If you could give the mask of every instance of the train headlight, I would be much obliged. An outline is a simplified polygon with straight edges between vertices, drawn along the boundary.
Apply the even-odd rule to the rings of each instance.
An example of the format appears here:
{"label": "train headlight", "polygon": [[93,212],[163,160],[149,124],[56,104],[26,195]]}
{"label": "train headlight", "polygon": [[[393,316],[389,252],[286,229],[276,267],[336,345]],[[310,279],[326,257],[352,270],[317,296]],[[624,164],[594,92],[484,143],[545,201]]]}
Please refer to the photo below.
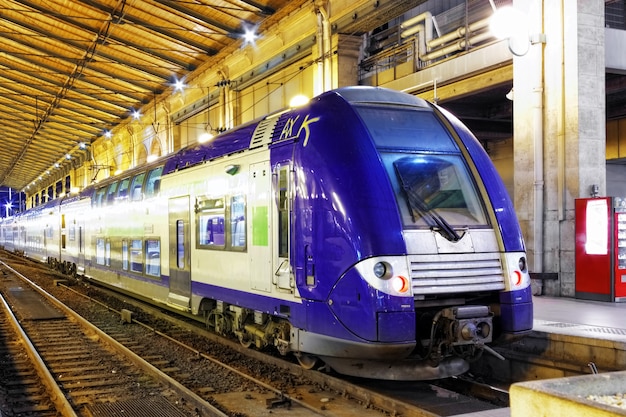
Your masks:
{"label": "train headlight", "polygon": [[530,286],[530,278],[527,261],[524,253],[516,252],[506,253],[506,268],[508,271],[508,280],[505,280],[505,285],[506,291],[510,291],[519,290]]}
{"label": "train headlight", "polygon": [[391,281],[391,285],[394,290],[398,293],[403,294],[407,292],[410,288],[410,284],[408,279],[406,277],[398,275],[399,276],[394,276]]}
{"label": "train headlight", "polygon": [[518,264],[519,265],[519,269],[523,272],[525,272],[527,267],[526,258],[524,257],[520,257]]}
{"label": "train headlight", "polygon": [[403,297],[412,297],[412,284],[410,271],[406,256],[382,256],[365,259],[357,263],[355,267],[363,279],[373,288],[389,295]]}
{"label": "train headlight", "polygon": [[374,275],[378,278],[382,279],[386,279],[392,276],[393,274],[393,269],[389,263],[385,262],[378,262],[374,265],[373,269]]}

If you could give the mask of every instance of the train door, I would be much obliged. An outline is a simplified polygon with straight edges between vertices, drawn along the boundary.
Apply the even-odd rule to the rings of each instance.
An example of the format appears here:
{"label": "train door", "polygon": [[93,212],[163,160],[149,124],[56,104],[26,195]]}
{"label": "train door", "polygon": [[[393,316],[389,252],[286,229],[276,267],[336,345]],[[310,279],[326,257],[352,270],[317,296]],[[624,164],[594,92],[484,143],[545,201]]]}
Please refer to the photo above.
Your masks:
{"label": "train door", "polygon": [[189,196],[183,196],[169,199],[168,209],[169,217],[169,248],[170,276],[168,302],[173,305],[184,309],[188,309],[190,305],[191,289],[190,248],[190,219]]}
{"label": "train door", "polygon": [[252,220],[248,222],[248,235],[251,236],[250,243],[248,248],[250,263],[250,276],[252,289],[266,292],[270,292],[271,288],[272,264],[271,260],[270,233],[270,213],[271,191],[270,185],[271,179],[270,170],[268,161],[262,162],[250,165],[249,179],[250,193],[248,206],[250,211],[247,217]]}
{"label": "train door", "polygon": [[273,271],[274,269],[273,284],[280,289],[285,290],[293,290],[293,280],[290,257],[291,253],[290,248],[291,237],[292,233],[291,229],[292,205],[291,191],[292,185],[290,164],[284,165],[277,165],[274,171],[273,176],[275,202],[274,206],[275,212],[273,216],[274,222],[277,226],[274,230],[275,239],[273,260],[274,260]]}

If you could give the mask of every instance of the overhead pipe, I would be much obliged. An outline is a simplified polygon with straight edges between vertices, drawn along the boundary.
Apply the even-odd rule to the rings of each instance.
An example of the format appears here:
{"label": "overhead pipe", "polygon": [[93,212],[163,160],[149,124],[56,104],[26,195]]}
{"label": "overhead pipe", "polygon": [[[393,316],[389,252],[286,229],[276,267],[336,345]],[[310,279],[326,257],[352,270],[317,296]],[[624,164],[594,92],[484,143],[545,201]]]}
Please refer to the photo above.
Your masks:
{"label": "overhead pipe", "polygon": [[464,38],[468,34],[478,31],[484,28],[489,26],[490,18],[487,18],[474,22],[466,26],[459,27],[457,30],[453,31],[434,39],[430,40],[427,45],[429,49],[433,49],[442,45],[453,41],[460,38]]}
{"label": "overhead pipe", "polygon": [[462,39],[455,43],[447,46],[443,48],[437,50],[420,57],[421,61],[427,61],[432,60],[451,53],[457,51],[461,51],[473,45],[484,41],[489,39],[494,36],[488,31],[475,35],[466,40],[467,39]]}
{"label": "overhead pipe", "polygon": [[433,27],[432,14],[429,12],[425,12],[406,21],[400,25],[401,32],[399,36],[403,39],[410,37],[417,33],[418,35],[418,53],[420,56],[426,54],[429,50],[428,43],[433,39]]}

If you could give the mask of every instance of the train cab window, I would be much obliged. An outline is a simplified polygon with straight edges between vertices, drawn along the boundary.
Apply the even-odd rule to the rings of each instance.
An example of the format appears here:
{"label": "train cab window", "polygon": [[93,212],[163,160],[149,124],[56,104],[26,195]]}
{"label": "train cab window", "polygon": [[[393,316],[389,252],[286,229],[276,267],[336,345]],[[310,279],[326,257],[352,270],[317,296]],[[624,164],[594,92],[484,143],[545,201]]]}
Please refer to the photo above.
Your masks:
{"label": "train cab window", "polygon": [[460,155],[443,155],[420,154],[410,155],[399,153],[383,153],[382,155],[395,191],[402,216],[405,226],[421,228],[427,227],[450,232],[452,227],[479,227],[488,225],[488,220],[478,191],[469,171]]}
{"label": "train cab window", "polygon": [[231,196],[230,207],[230,244],[233,249],[246,247],[246,221],[245,216],[246,210],[245,199],[244,195]]}
{"label": "train cab window", "polygon": [[120,181],[119,187],[118,188],[118,192],[116,198],[121,201],[126,199],[128,196],[128,192],[130,181],[130,177],[129,177]]}
{"label": "train cab window", "polygon": [[146,275],[157,277],[160,277],[160,241],[157,239],[146,239],[145,243],[146,263]]}
{"label": "train cab window", "polygon": [[225,212],[224,197],[218,198],[198,198],[197,205],[198,245],[207,248],[225,248]]}
{"label": "train cab window", "polygon": [[143,183],[146,175],[145,172],[138,174],[133,178],[130,188],[130,197],[131,201],[139,201],[143,199]]}
{"label": "train cab window", "polygon": [[163,170],[163,166],[154,169],[150,171],[147,177],[145,185],[145,194],[146,198],[152,197],[158,194],[160,186],[160,180]]}
{"label": "train cab window", "polygon": [[117,182],[113,182],[115,183],[110,184],[107,190],[106,195],[106,204],[111,204],[114,202],[115,194],[117,190],[119,183]]}
{"label": "train cab window", "polygon": [[142,240],[131,240],[130,249],[130,271],[137,273],[143,273],[143,244]]}

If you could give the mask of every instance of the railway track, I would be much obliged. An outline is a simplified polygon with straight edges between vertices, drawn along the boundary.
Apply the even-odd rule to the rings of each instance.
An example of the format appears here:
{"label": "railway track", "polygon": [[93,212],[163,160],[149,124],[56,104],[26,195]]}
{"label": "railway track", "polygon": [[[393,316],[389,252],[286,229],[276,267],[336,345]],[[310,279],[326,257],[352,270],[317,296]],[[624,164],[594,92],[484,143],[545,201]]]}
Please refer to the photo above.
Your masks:
{"label": "railway track", "polygon": [[[263,353],[241,347],[238,343],[231,343],[200,329],[193,323],[186,323],[148,306],[136,307],[136,302],[123,297],[121,301],[102,290],[78,283],[71,285],[52,285],[50,277],[43,281],[56,296],[69,304],[82,315],[122,343],[130,350],[150,360],[152,364],[184,386],[229,416],[312,416],[317,415],[374,417],[385,415],[432,417],[450,415],[485,409],[477,400],[470,399],[458,400],[459,396],[451,391],[444,401],[446,407],[420,404],[422,394],[415,396],[415,391],[429,391],[427,383],[417,388],[410,384],[402,384],[402,388],[394,390],[382,389],[375,382],[362,384],[336,378],[323,372],[307,371],[295,364],[287,363],[281,358],[272,358]],[[121,319],[123,307],[133,323],[139,324],[138,318],[152,323],[136,326],[124,325]],[[125,401],[114,392],[110,396],[110,402]],[[442,387],[433,387],[434,397],[441,397]],[[72,294],[82,293],[80,300]],[[85,405],[94,399],[86,398]],[[388,387],[399,384],[381,384]],[[224,356],[229,363],[224,365]]]}
{"label": "railway track", "polygon": [[[19,277],[3,268],[0,283],[0,290],[4,295],[2,299],[2,322],[5,338],[6,360],[10,361],[15,372],[8,374],[3,372],[4,398],[2,416],[109,416],[114,408],[120,406],[127,410],[129,415],[147,410],[159,410],[148,415],[179,417],[203,415],[224,416],[221,412],[203,401],[188,389],[184,388],[136,355],[53,299],[25,287]],[[181,399],[185,399],[185,405],[181,404]]]}

